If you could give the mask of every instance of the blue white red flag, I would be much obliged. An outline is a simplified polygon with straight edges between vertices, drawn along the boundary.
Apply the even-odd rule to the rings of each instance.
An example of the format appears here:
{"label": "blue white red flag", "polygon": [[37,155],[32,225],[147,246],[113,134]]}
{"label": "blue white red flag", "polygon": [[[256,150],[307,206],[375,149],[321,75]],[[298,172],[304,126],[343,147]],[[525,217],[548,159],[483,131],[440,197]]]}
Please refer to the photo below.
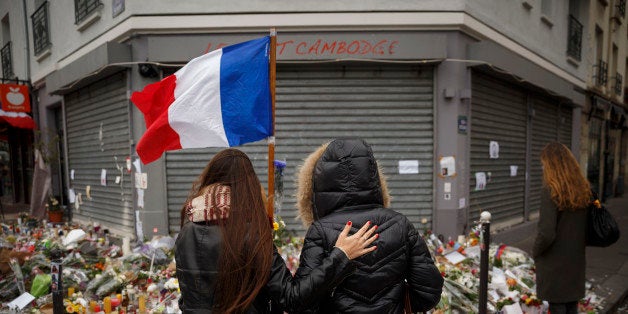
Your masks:
{"label": "blue white red flag", "polygon": [[143,163],[148,163],[160,158],[164,151],[185,148],[218,147],[230,147],[260,140],[272,135],[272,118],[269,79],[269,54],[270,36],[225,47],[211,52],[192,60],[174,74],[167,77],[159,82],[148,85],[140,92],[134,92],[130,99],[144,115],[147,130],[138,143],[136,150]]}

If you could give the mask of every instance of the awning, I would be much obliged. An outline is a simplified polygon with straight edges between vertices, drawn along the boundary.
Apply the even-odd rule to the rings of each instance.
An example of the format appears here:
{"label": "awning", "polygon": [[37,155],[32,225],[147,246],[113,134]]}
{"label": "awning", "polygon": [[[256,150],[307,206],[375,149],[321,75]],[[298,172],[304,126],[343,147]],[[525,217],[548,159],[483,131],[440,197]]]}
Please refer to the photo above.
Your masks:
{"label": "awning", "polygon": [[0,121],[3,120],[5,121],[13,127],[29,129],[35,129],[35,121],[28,114],[21,112],[7,112],[0,109]]}

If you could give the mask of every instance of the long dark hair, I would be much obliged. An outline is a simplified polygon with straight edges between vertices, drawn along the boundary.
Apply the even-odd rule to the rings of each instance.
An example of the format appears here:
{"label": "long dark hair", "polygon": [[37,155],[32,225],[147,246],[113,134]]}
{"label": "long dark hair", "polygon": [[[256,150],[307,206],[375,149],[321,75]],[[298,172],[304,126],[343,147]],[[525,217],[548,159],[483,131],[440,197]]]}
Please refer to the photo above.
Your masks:
{"label": "long dark hair", "polygon": [[[219,272],[216,281],[213,310],[218,313],[244,312],[253,301],[261,289],[267,282],[271,268],[273,247],[271,230],[265,210],[261,186],[250,160],[244,153],[236,149],[225,149],[215,155],[208,164],[194,184],[188,198],[188,202],[203,193],[205,187],[215,183],[226,185],[230,187],[231,195],[231,203],[228,219],[218,221],[222,232],[222,247],[219,259]],[[185,204],[181,211],[181,226],[186,222]]]}
{"label": "long dark hair", "polygon": [[552,199],[560,211],[567,209],[572,210],[585,208],[590,201],[591,195],[590,185],[582,172],[576,159],[568,148],[563,144],[556,142],[551,142],[545,146],[541,152],[541,162],[543,166],[543,174],[544,184],[549,187]]}

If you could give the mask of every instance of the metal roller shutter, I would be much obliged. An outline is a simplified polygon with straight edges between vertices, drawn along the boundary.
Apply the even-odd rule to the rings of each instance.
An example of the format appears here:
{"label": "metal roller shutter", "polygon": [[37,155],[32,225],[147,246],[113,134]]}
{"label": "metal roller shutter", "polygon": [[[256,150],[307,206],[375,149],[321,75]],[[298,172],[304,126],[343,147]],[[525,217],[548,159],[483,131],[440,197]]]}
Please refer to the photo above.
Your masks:
{"label": "metal roller shutter", "polygon": [[[70,183],[75,192],[82,194],[83,203],[74,214],[77,219],[101,222],[117,233],[134,234],[134,221],[131,177],[127,172],[118,170],[118,166],[125,167],[125,158],[130,155],[129,104],[127,96],[126,72],[120,72],[107,78],[65,96],[65,104],[67,129],[68,168],[75,171],[74,179]],[[107,170],[107,186],[101,186],[101,169]],[[91,186],[91,199],[87,199],[86,190],[87,186]],[[115,183],[116,176],[121,176],[120,184]],[[100,136],[102,127],[102,142]]]}
{"label": "metal roller shutter", "polygon": [[566,105],[561,105],[559,110],[558,125],[558,141],[562,143],[571,149],[572,135],[572,125],[573,107]]}
{"label": "metal roller shutter", "polygon": [[[492,215],[492,223],[500,225],[517,223],[523,221],[525,182],[527,114],[526,98],[524,92],[512,86],[475,71],[472,82],[471,135],[471,166],[469,224],[478,221],[481,211],[489,211]],[[475,176],[477,172],[491,173],[491,177],[484,190],[475,191],[476,183]],[[499,159],[489,159],[489,141],[497,141],[499,145]],[[510,176],[510,165],[518,166],[517,176]]]}
{"label": "metal roller shutter", "polygon": [[534,97],[532,101],[534,112],[531,122],[532,127],[530,173],[530,181],[529,185],[530,189],[528,200],[529,211],[531,215],[537,215],[539,210],[541,190],[543,185],[542,170],[540,159],[540,155],[541,151],[547,143],[554,141],[558,141],[570,148],[571,140],[571,107],[563,106],[559,108],[559,101],[545,98]]}
{"label": "metal roller shutter", "polygon": [[[278,67],[276,115],[276,158],[288,162],[284,174],[284,201],[280,214],[290,229],[302,231],[301,223],[296,220],[295,199],[295,173],[305,157],[325,142],[338,137],[362,137],[373,146],[374,153],[388,178],[389,188],[393,197],[392,208],[404,214],[418,226],[423,217],[428,221],[427,227],[431,226],[433,190],[433,68],[407,66],[353,65],[314,65],[282,66]],[[166,153],[170,228],[171,232],[179,231],[179,212],[193,181],[208,161],[218,149],[201,149]],[[242,149],[251,157],[261,181],[266,187],[267,167],[267,149],[265,143],[243,145]],[[398,174],[398,160],[420,160],[420,174]]]}
{"label": "metal roller shutter", "polygon": [[547,143],[557,140],[557,135],[558,107],[553,103],[545,99],[534,98],[532,101],[532,106],[534,114],[531,120],[532,135],[531,140],[531,153],[529,177],[530,181],[529,186],[530,190],[529,194],[528,203],[530,214],[534,215],[538,213],[540,204],[540,198],[542,186],[542,167],[540,161],[540,152]]}

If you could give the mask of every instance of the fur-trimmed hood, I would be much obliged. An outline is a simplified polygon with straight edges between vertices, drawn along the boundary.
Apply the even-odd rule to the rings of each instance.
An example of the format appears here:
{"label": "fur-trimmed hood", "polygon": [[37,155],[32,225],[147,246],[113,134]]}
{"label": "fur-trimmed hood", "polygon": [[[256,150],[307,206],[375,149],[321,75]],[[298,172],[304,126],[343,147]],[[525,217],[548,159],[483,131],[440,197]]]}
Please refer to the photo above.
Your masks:
{"label": "fur-trimmed hood", "polygon": [[385,178],[382,171],[373,155],[372,149],[363,139],[337,139],[331,142],[324,144],[306,158],[297,175],[297,206],[299,213],[299,217],[306,228],[313,222],[340,208],[365,205],[377,205],[388,208],[390,204],[390,197]]}

